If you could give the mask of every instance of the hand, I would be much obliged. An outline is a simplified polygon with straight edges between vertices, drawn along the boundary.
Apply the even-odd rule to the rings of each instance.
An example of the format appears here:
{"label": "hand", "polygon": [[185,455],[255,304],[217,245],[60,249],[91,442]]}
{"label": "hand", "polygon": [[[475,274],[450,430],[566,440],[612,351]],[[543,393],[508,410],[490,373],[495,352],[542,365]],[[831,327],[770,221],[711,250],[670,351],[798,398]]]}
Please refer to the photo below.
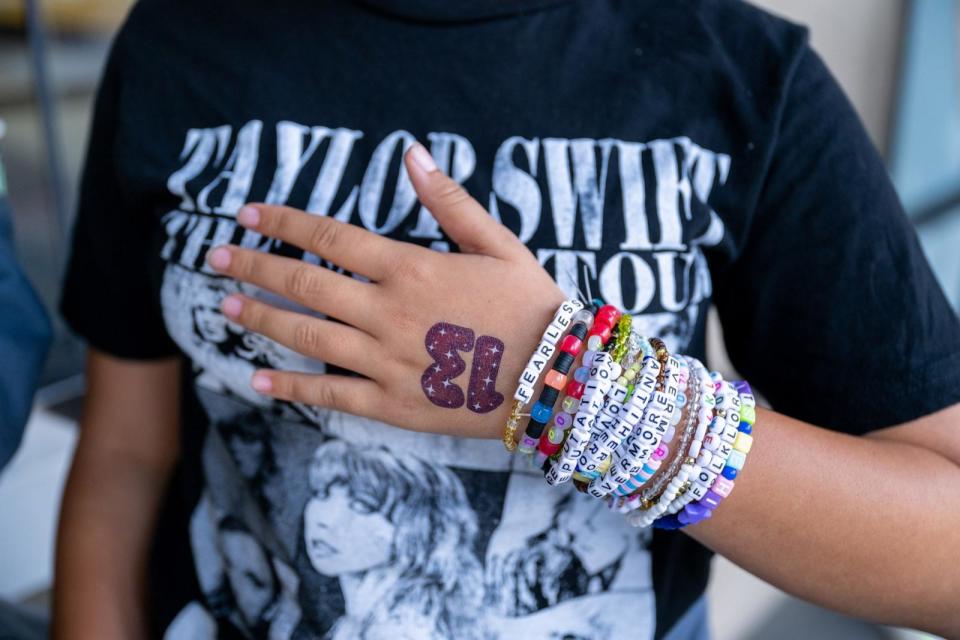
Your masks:
{"label": "hand", "polygon": [[350,224],[288,208],[258,204],[245,206],[238,214],[239,224],[308,251],[369,280],[365,282],[303,261],[232,246],[216,247],[207,258],[216,271],[268,290],[340,322],[280,309],[245,296],[227,296],[221,308],[230,319],[305,355],[359,373],[362,377],[261,370],[250,381],[254,389],[270,396],[364,416],[409,429],[469,437],[500,438],[521,371],[565,295],[514,233],[494,220],[462,187],[439,171],[425,148],[415,143],[404,157],[405,167],[419,198],[463,253],[444,253],[383,237]]}

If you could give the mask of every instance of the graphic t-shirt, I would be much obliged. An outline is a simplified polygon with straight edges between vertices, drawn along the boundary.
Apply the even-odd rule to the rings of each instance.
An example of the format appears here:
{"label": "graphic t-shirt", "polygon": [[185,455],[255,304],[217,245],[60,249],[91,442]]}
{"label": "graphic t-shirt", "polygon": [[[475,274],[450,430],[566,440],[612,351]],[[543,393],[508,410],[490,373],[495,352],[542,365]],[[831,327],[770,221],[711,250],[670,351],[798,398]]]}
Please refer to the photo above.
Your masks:
{"label": "graphic t-shirt", "polygon": [[442,167],[524,242],[568,295],[587,288],[632,314],[639,333],[663,338],[670,350],[704,359],[706,310],[715,303],[734,366],[776,410],[815,424],[856,434],[903,422],[960,401],[960,330],[892,190],[881,162],[837,84],[808,46],[805,30],[735,1],[672,2],[597,0],[403,0],[349,1],[146,0],[137,4],[114,44],[98,99],[64,299],[63,314],[93,347],[128,359],[184,355],[181,459],[158,526],[150,579],[154,633],[169,638],[663,638],[705,589],[711,553],[681,532],[640,531],[571,486],[552,487],[495,442],[404,431],[373,420],[261,397],[248,386],[256,367],[322,372],[335,370],[231,323],[218,310],[223,295],[238,291],[284,306],[288,301],[213,273],[203,262],[209,248],[227,242],[337,268],[310,254],[237,226],[235,212],[247,201],[283,203],[439,251],[456,250],[414,194],[400,156],[413,139],[422,140]]}

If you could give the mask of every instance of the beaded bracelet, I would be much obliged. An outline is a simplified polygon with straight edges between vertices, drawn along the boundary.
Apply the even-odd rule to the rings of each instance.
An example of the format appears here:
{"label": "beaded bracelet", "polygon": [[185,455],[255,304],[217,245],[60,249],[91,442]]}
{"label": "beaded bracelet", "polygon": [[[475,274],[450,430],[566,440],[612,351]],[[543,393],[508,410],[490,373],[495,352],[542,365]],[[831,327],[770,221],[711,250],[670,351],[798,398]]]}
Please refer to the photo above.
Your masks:
{"label": "beaded bracelet", "polygon": [[[710,420],[715,401],[713,387],[704,371],[694,368],[698,373],[698,378],[702,387],[701,399],[696,409],[697,421],[688,421],[686,427],[679,437],[677,445],[678,455],[675,455],[664,472],[648,485],[643,486],[641,490],[615,502],[610,506],[621,513],[629,513],[637,509],[649,510],[667,490],[671,482],[681,474],[681,470],[686,457],[678,452],[687,452],[700,425]],[[696,364],[697,360],[687,358],[692,364]]]}
{"label": "beaded bracelet", "polygon": [[[717,474],[709,469],[702,468],[698,463],[697,457],[700,453],[701,445],[707,429],[707,421],[700,420],[689,448],[685,450],[685,455],[678,455],[677,459],[683,459],[680,469],[675,477],[668,482],[662,494],[640,511],[633,512],[627,518],[629,523],[636,527],[647,527],[671,508],[676,506],[674,502],[677,498],[690,491],[695,491],[699,486],[698,481],[712,482]],[[715,416],[722,421],[731,401],[728,395],[719,394],[715,399],[719,408],[714,410]],[[723,379],[716,383],[715,388],[722,389]],[[703,376],[704,368],[698,372]]]}
{"label": "beaded bracelet", "polygon": [[[674,514],[680,512],[691,502],[702,499],[711,488],[714,482],[726,466],[727,460],[720,452],[713,452],[706,448],[702,448],[696,455],[696,463],[699,468],[699,472],[691,475],[691,485],[687,491],[673,500],[664,510],[664,514]],[[721,382],[717,405],[726,426],[724,431],[732,426],[736,430],[739,419],[740,404],[733,387],[727,382]],[[692,451],[688,455],[692,460],[694,456]]]}
{"label": "beaded bracelet", "polygon": [[575,314],[584,309],[584,304],[578,300],[572,299],[564,302],[560,305],[553,319],[545,330],[537,347],[529,359],[527,364],[519,379],[518,386],[514,394],[514,404],[505,426],[503,437],[504,446],[510,453],[516,449],[516,434],[522,410],[532,398],[534,389],[542,372],[553,355],[558,341],[565,331],[570,325]]}
{"label": "beaded bracelet", "polygon": [[[637,490],[653,477],[669,453],[669,445],[675,435],[676,427],[672,424],[652,452],[649,446],[638,446],[635,442],[627,443],[619,452],[619,458],[611,468],[611,480],[617,484],[611,491],[617,497],[625,496]],[[691,382],[692,372],[688,371],[681,380],[681,384],[687,381],[686,393],[678,393],[677,398],[679,409],[689,404],[684,431],[694,429],[701,393],[699,381]],[[682,412],[678,409],[676,416],[679,420]],[[684,358],[680,362],[687,362]]]}
{"label": "beaded bracelet", "polygon": [[[632,428],[616,445],[610,465],[604,477],[595,479],[590,483],[589,492],[596,497],[603,497],[628,481],[639,472],[655,450],[668,427],[668,420],[663,414],[669,403],[669,396],[655,390],[656,381],[660,373],[660,363],[656,358],[646,357],[637,383],[622,421]],[[633,417],[639,413],[639,418],[634,421]]]}
{"label": "beaded bracelet", "polygon": [[568,431],[560,456],[554,461],[545,475],[546,481],[553,486],[570,480],[575,469],[575,464],[590,437],[590,433],[595,419],[604,405],[604,397],[615,379],[612,358],[608,353],[600,351],[590,355],[590,375],[584,389],[572,426]]}
{"label": "beaded bracelet", "polygon": [[539,439],[550,419],[561,389],[565,386],[569,370],[579,353],[588,330],[587,317],[595,321],[592,309],[579,309],[570,330],[570,334],[563,338],[560,344],[561,351],[544,380],[544,386],[538,399],[531,410],[531,416],[518,450],[522,454],[532,454],[537,445]]}
{"label": "beaded bracelet", "polygon": [[735,455],[732,466],[729,460],[710,488],[702,498],[685,506],[683,510],[675,514],[662,518],[654,523],[654,527],[665,529],[678,529],[691,524],[695,524],[710,517],[719,505],[732,491],[735,484],[734,479],[744,464],[745,458],[752,446],[752,431],[755,418],[755,401],[748,383],[742,380],[732,383],[739,395],[741,405],[737,439],[734,442],[734,451],[741,452],[744,458]]}

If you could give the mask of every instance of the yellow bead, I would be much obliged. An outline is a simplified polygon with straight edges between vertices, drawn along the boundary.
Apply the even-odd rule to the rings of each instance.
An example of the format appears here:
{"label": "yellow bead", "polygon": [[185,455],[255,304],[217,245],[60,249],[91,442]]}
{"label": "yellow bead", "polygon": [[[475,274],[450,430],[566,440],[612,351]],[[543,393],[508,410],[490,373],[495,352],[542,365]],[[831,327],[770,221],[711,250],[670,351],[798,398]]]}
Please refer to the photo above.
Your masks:
{"label": "yellow bead", "polygon": [[742,432],[738,432],[733,444],[733,448],[745,454],[749,452],[752,446],[753,438],[751,435]]}
{"label": "yellow bead", "polygon": [[621,376],[628,381],[633,380],[636,376],[637,372],[631,367],[626,370]]}
{"label": "yellow bead", "polygon": [[611,458],[608,457],[599,464],[598,470],[600,474],[604,474],[609,468],[611,464]]}
{"label": "yellow bead", "polygon": [[747,422],[752,425],[755,423],[755,409],[746,405],[741,405],[740,416],[741,421]]}

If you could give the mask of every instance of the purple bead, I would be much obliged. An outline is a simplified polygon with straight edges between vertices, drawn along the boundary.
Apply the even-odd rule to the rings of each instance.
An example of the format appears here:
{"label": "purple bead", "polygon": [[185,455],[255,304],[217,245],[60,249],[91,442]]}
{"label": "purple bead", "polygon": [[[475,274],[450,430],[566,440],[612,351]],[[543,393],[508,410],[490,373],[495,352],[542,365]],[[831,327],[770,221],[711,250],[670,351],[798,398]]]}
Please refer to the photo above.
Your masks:
{"label": "purple bead", "polygon": [[699,501],[702,505],[712,510],[718,507],[723,498],[718,494],[712,490],[708,490],[704,497]]}
{"label": "purple bead", "polygon": [[685,506],[685,507],[678,515],[678,519],[685,524],[694,524],[712,516],[711,510],[703,506],[697,502],[692,502]]}
{"label": "purple bead", "polygon": [[585,384],[589,378],[589,367],[583,366],[576,369],[574,373],[574,379],[578,382]]}
{"label": "purple bead", "polygon": [[744,380],[740,380],[732,383],[734,387],[738,392],[740,394],[752,394],[751,388],[748,382]]}

